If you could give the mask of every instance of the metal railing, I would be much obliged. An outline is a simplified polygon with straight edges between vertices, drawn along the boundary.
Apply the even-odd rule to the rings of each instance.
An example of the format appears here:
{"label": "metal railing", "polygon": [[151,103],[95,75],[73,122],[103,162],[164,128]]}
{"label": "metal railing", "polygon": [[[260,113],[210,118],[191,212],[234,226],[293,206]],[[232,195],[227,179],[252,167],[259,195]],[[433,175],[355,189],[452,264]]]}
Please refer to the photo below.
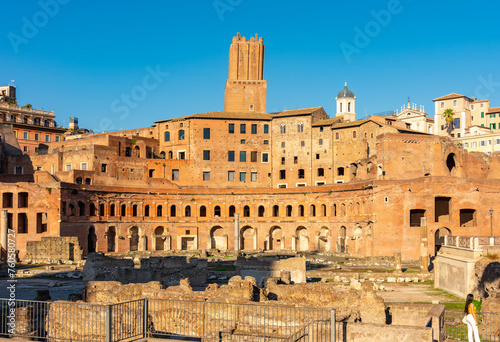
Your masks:
{"label": "metal railing", "polygon": [[[480,337],[482,342],[496,342],[500,341],[499,337],[500,317],[500,313],[477,313],[478,327]],[[464,311],[451,311],[445,310],[445,323],[446,337],[453,341],[468,341],[468,326],[461,321],[464,316]]]}
{"label": "metal railing", "polygon": [[103,341],[110,342],[142,337],[154,337],[206,342],[233,341],[243,341],[270,342],[279,341],[336,342],[335,311],[328,309],[276,306],[261,304],[241,304],[155,299],[143,299],[109,305],[62,302],[48,302],[0,299],[0,336],[14,336],[34,338],[43,341],[67,341],[84,342]]}

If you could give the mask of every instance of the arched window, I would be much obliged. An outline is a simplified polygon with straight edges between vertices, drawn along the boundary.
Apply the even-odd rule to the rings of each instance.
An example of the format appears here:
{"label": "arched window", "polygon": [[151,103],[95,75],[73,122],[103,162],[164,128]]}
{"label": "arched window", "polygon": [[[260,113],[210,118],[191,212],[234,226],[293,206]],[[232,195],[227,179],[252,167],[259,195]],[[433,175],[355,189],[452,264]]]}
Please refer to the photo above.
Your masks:
{"label": "arched window", "polygon": [[82,177],[77,177],[76,180],[76,184],[83,184],[83,182]]}
{"label": "arched window", "polygon": [[265,210],[264,206],[259,206],[258,211],[258,216],[260,217],[264,217]]}
{"label": "arched window", "polygon": [[162,217],[162,205],[158,205],[157,208],[157,217]]}
{"label": "arched window", "polygon": [[166,158],[166,154],[163,150],[160,154],[160,159],[165,159]]}
{"label": "arched window", "polygon": [[184,140],[185,138],[185,131],[183,130],[179,130],[178,133],[178,140]]}
{"label": "arched window", "polygon": [[86,178],[85,181],[86,186],[87,185],[91,185],[91,178]]}
{"label": "arched window", "polygon": [[149,217],[150,215],[150,206],[148,205],[147,204],[144,208],[144,215],[145,217]]}
{"label": "arched window", "polygon": [[302,217],[304,216],[304,207],[303,205],[299,205],[298,209],[299,213],[299,216]]}
{"label": "arched window", "polygon": [[83,202],[79,201],[78,203],[79,211],[79,216],[85,216],[85,204]]}
{"label": "arched window", "polygon": [[134,217],[138,215],[137,210],[137,206],[135,203],[132,207],[132,216],[134,216]]}
{"label": "arched window", "polygon": [[89,216],[95,216],[96,214],[96,208],[94,203],[92,202],[90,203],[89,212]]}
{"label": "arched window", "polygon": [[339,133],[337,131],[335,134],[335,137],[338,141],[339,137]]}
{"label": "arched window", "polygon": [[185,207],[185,217],[191,217],[191,208],[189,205]]}
{"label": "arched window", "polygon": [[229,208],[229,217],[234,217],[235,213],[235,206],[233,205],[232,204]]}
{"label": "arched window", "polygon": [[274,205],[273,208],[273,217],[278,217],[279,215],[279,207],[278,205]]}
{"label": "arched window", "polygon": [[126,206],[127,205],[123,204],[121,206],[121,211],[120,215],[122,216],[126,216]]}
{"label": "arched window", "polygon": [[164,141],[166,142],[170,141],[170,132],[166,131],[165,133],[164,131]]}
{"label": "arched window", "polygon": [[351,110],[351,104],[349,101],[348,106],[348,111],[350,114]]}
{"label": "arched window", "polygon": [[333,204],[332,210],[332,214],[333,216],[337,216],[337,205],[335,204]]}
{"label": "arched window", "polygon": [[353,131],[353,138],[356,138],[357,135],[356,131]]}
{"label": "arched window", "polygon": [[340,103],[340,112],[344,111],[343,110],[343,105],[344,104]]}
{"label": "arched window", "polygon": [[325,203],[324,205],[323,203],[321,206],[321,215],[325,217],[327,216],[326,207]]}
{"label": "arched window", "polygon": [[311,205],[310,208],[310,216],[314,216],[312,217],[316,216],[316,209],[315,205]]}
{"label": "arched window", "polygon": [[216,217],[220,217],[221,215],[221,210],[220,206],[215,206],[214,209],[214,216]]}
{"label": "arched window", "polygon": [[176,217],[176,207],[175,205],[171,205],[170,208],[170,216],[172,217]]}
{"label": "arched window", "polygon": [[172,151],[168,151],[168,159],[173,159],[173,152]]}
{"label": "arched window", "polygon": [[205,206],[201,206],[199,210],[199,216],[202,217],[206,217],[206,208]]}
{"label": "arched window", "polygon": [[298,131],[299,133],[303,132],[304,126],[302,122],[299,122],[298,125]]}
{"label": "arched window", "polygon": [[104,216],[105,214],[105,205],[101,203],[99,206],[99,214],[100,216]]}
{"label": "arched window", "polygon": [[115,215],[115,204],[111,204],[110,207],[110,216],[114,217]]}
{"label": "arched window", "polygon": [[286,215],[287,217],[291,217],[292,215],[292,207],[291,205],[287,205],[286,210]]}
{"label": "arched window", "polygon": [[283,122],[280,126],[280,133],[282,134],[286,133],[286,126]]}
{"label": "arched window", "polygon": [[243,216],[246,217],[250,217],[250,208],[249,206],[245,206],[243,212]]}

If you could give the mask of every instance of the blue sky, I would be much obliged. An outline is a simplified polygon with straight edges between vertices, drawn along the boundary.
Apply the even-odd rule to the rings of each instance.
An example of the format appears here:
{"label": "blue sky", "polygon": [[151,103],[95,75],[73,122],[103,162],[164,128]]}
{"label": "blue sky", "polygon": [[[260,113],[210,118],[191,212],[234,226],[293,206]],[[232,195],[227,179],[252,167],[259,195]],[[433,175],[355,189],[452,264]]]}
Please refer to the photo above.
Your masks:
{"label": "blue sky", "polygon": [[55,109],[57,123],[67,127],[70,115],[78,117],[80,125],[97,132],[150,126],[155,120],[223,109],[229,47],[232,37],[238,32],[248,38],[256,33],[263,37],[265,46],[265,78],[268,82],[267,111],[272,112],[301,107],[323,106],[330,117],[335,115],[335,97],[346,81],[356,96],[357,120],[369,114],[398,109],[411,97],[411,101],[424,106],[431,117],[435,114],[432,99],[453,92],[461,93],[470,97],[489,98],[493,106],[500,106],[500,85],[499,2],[479,1],[374,0],[370,1],[264,1],[250,0],[164,1],[24,0],[5,3],[0,28],[0,85],[15,79],[19,105],[31,103],[34,108]]}

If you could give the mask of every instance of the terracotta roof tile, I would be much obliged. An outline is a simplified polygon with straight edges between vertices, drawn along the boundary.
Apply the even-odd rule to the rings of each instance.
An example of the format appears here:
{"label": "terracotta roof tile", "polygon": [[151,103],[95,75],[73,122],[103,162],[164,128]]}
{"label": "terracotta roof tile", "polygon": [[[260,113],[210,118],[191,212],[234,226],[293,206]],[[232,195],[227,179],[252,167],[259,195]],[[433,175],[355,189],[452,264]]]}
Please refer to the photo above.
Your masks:
{"label": "terracotta roof tile", "polygon": [[323,107],[319,106],[318,107],[314,107],[298,109],[290,110],[286,110],[282,112],[270,113],[273,117],[283,117],[287,116],[304,115],[311,114],[319,110],[323,110]]}
{"label": "terracotta roof tile", "polygon": [[268,121],[272,120],[272,115],[265,113],[244,113],[226,112],[217,111],[211,112],[201,113],[190,115],[174,118],[163,120],[155,121],[155,123],[158,123],[170,121],[177,121],[191,119],[214,119],[237,120],[259,120]]}
{"label": "terracotta roof tile", "polygon": [[489,112],[488,110],[487,114],[491,114],[498,113],[500,112],[500,107],[490,107]]}
{"label": "terracotta roof tile", "polygon": [[438,101],[451,99],[464,97],[472,101],[471,99],[464,95],[463,95],[456,93],[452,93],[435,99],[432,101]]}
{"label": "terracotta roof tile", "polygon": [[314,127],[321,126],[329,126],[336,122],[340,122],[339,123],[343,120],[342,119],[341,117],[335,117],[333,118],[321,120],[311,125]]}

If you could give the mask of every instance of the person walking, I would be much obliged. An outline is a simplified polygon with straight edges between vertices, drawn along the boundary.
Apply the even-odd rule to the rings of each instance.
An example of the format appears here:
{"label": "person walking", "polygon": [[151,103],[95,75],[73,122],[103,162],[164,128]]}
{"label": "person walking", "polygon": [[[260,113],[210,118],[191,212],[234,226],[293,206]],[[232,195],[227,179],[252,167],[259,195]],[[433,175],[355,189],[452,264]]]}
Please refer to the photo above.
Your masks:
{"label": "person walking", "polygon": [[479,336],[478,330],[478,326],[476,312],[476,308],[473,302],[473,294],[468,294],[466,300],[464,311],[466,315],[467,326],[468,330],[468,342],[481,342]]}

